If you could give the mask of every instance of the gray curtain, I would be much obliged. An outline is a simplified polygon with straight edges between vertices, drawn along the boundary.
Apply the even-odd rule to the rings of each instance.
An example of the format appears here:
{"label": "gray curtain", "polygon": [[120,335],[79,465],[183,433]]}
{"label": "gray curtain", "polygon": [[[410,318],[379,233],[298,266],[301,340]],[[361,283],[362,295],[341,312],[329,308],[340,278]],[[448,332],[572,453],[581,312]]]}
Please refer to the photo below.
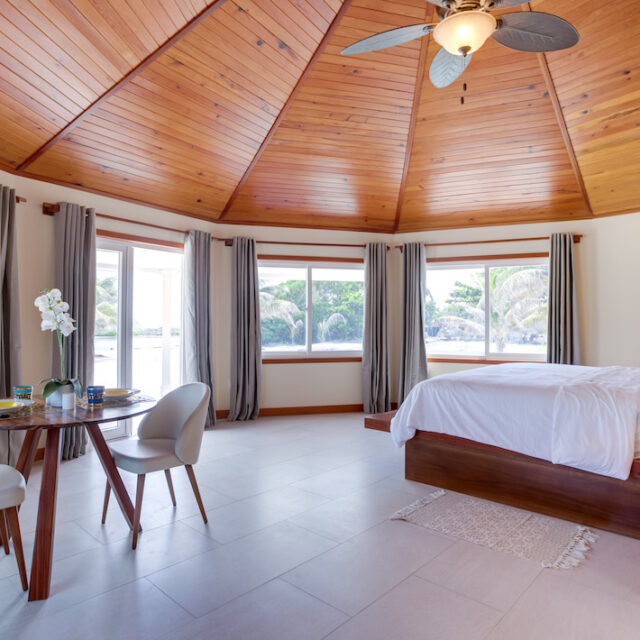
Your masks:
{"label": "gray curtain", "polygon": [[244,420],[258,418],[261,378],[261,337],[258,275],[256,245],[253,239],[235,237],[233,241],[232,254],[231,327],[231,384],[229,420]]}
{"label": "gray curtain", "polygon": [[[16,225],[15,214],[16,198],[14,189],[0,186],[0,284],[1,288],[0,307],[0,397],[12,397],[13,385],[24,383],[21,377],[21,350],[19,304]],[[0,462],[12,465],[16,463],[24,437],[24,432],[0,431]]]}
{"label": "gray curtain", "polygon": [[371,413],[390,411],[390,385],[389,362],[388,327],[387,245],[383,243],[367,243],[365,250],[365,300],[362,368],[363,376],[363,406],[365,411]]}
{"label": "gray curtain", "polygon": [[414,385],[427,378],[427,369],[426,352],[424,336],[424,303],[426,291],[426,270],[425,251],[423,243],[408,243],[403,245],[403,311],[402,338],[400,372],[399,403],[403,402]]}
{"label": "gray curtain", "polygon": [[184,293],[183,316],[183,382],[201,382],[209,386],[211,390],[206,426],[210,427],[216,423],[214,400],[214,383],[212,359],[210,303],[211,305],[211,235],[206,232],[191,230],[186,234],[184,252]]}
{"label": "gray curtain", "polygon": [[547,359],[548,363],[571,364],[581,364],[578,309],[576,290],[576,278],[573,251],[574,244],[572,233],[557,233],[550,236],[550,254],[548,328],[548,340]]}
{"label": "gray curtain", "polygon": [[[61,290],[63,299],[70,305],[69,312],[74,320],[77,328],[65,341],[65,357],[67,365],[67,377],[78,378],[84,387],[93,384],[96,262],[95,210],[68,203],[59,203],[59,211],[55,213],[54,222],[55,260],[55,286]],[[86,450],[87,438],[84,427],[71,427],[64,429],[62,436],[62,459],[69,459],[84,454]],[[53,363],[53,375],[57,377],[60,373],[59,354],[56,339],[54,334]]]}

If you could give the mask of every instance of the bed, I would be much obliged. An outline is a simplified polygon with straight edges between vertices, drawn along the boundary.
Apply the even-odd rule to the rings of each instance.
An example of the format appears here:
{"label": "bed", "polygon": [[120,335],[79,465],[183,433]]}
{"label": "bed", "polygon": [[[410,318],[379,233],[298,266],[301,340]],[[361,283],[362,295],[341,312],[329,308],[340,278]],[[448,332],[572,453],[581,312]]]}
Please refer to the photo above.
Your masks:
{"label": "bed", "polygon": [[434,378],[416,386],[398,411],[368,416],[364,423],[369,428],[390,430],[396,444],[406,446],[406,478],[413,480],[571,520],[640,538],[640,463],[638,459],[640,398],[640,369],[621,367],[601,368],[523,363],[491,366]]}

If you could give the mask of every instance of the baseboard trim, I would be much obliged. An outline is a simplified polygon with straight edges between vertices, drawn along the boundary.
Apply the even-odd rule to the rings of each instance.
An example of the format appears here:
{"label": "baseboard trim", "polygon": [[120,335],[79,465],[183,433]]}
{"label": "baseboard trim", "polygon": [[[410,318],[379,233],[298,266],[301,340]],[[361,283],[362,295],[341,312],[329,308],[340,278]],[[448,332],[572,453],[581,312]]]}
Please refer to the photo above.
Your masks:
{"label": "baseboard trim", "polygon": [[[282,407],[273,407],[261,408],[259,413],[260,417],[299,415],[322,414],[358,412],[363,412],[363,404],[346,404],[344,405],[328,405],[306,406]],[[219,419],[226,419],[229,414],[229,410],[216,410],[216,417]]]}

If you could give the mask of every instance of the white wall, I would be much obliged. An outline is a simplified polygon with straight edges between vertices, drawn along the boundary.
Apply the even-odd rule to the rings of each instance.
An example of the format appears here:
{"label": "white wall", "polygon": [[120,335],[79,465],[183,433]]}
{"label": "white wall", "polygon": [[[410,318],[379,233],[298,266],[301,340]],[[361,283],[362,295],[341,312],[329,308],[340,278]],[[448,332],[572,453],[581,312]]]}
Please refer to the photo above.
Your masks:
{"label": "white wall", "polygon": [[[585,235],[577,248],[584,362],[593,365],[618,364],[640,366],[640,339],[636,336],[640,313],[640,253],[636,245],[640,236],[640,213],[594,220],[391,235],[226,225],[219,225],[74,189],[28,179],[0,172],[0,184],[12,186],[29,201],[18,205],[18,229],[21,309],[23,332],[23,362],[24,382],[36,382],[49,374],[51,358],[51,337],[39,331],[39,317],[32,303],[40,289],[53,286],[53,218],[42,215],[42,202],[72,201],[117,216],[183,229],[195,228],[206,230],[219,237],[242,235],[263,240],[357,243],[382,240],[394,245],[409,241],[441,242],[543,236],[553,231],[570,231]],[[263,365],[262,407],[272,407],[361,404],[360,363]],[[217,408],[226,409],[229,401],[230,331],[229,321],[231,250],[216,241],[212,253],[213,292],[212,300]],[[397,388],[402,288],[400,251],[391,250],[389,256],[392,391]],[[428,254],[433,257],[546,251],[546,242],[428,248]],[[361,257],[362,249],[259,245],[260,253]],[[98,228],[182,242],[182,235],[98,218]],[[469,365],[430,364],[430,375],[437,375]]]}

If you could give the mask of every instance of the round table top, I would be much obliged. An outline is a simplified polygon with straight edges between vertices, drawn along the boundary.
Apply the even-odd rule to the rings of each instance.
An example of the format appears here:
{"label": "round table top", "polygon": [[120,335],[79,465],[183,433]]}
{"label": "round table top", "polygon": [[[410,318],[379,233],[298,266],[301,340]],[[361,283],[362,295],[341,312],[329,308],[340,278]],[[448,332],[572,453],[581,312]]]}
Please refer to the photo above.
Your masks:
{"label": "round table top", "polygon": [[77,406],[69,411],[36,403],[31,405],[29,413],[0,418],[0,430],[27,430],[35,428],[49,428],[64,427],[82,424],[95,424],[116,421],[134,417],[149,412],[156,405],[156,401],[142,401],[127,405],[105,405],[100,409],[90,409]]}

